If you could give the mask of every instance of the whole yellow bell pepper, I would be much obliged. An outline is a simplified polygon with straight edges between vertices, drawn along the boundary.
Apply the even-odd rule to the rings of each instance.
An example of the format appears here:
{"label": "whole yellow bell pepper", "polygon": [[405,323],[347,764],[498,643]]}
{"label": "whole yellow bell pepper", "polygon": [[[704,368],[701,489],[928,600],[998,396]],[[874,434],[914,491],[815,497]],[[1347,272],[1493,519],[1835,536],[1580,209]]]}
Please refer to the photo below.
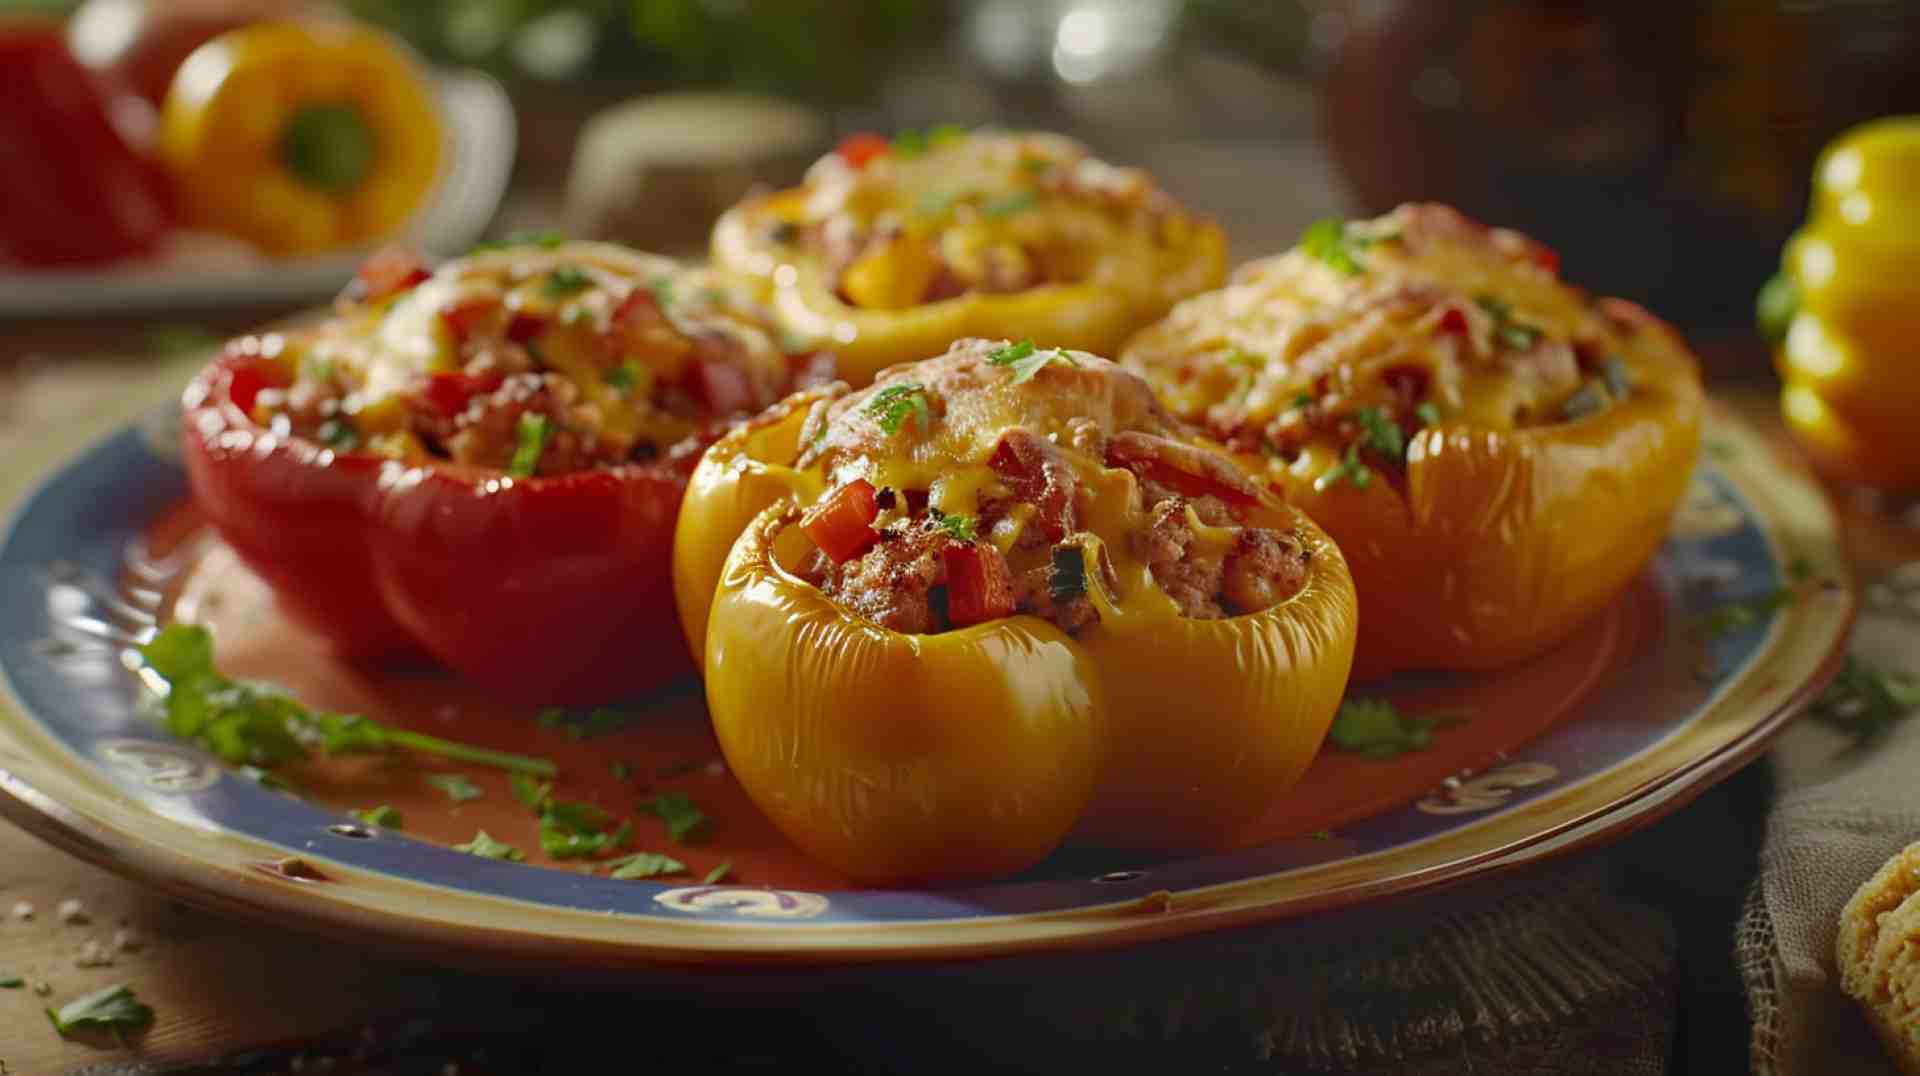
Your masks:
{"label": "whole yellow bell pepper", "polygon": [[1816,167],[1814,196],[1809,218],[1785,249],[1782,271],[1761,294],[1761,330],[1778,343],[1775,363],[1783,380],[1782,409],[1785,422],[1821,472],[1831,478],[1891,489],[1920,488],[1920,377],[1914,361],[1920,330],[1920,117],[1892,117],[1853,128],[1825,150]]}
{"label": "whole yellow bell pepper", "polygon": [[396,232],[426,200],[438,177],[443,139],[441,112],[422,66],[400,42],[379,30],[351,21],[266,21],[224,33],[197,48],[179,68],[162,107],[158,152],[173,177],[188,224],[236,236],[278,255],[307,253],[372,241]]}
{"label": "whole yellow bell pepper", "polygon": [[[883,628],[802,578],[793,565],[810,547],[796,522],[856,469],[903,501],[928,481],[930,502],[964,514],[960,496],[1005,497],[985,470],[1004,430],[1022,430],[1067,445],[1066,431],[1147,425],[1174,432],[1142,384],[1088,354],[1014,385],[1015,371],[979,365],[980,342],[962,343],[951,355],[891,373],[869,390],[844,398],[844,388],[798,396],[713,445],[694,473],[676,532],[675,583],[684,625],[706,668],[709,709],[728,764],[761,809],[801,848],[858,879],[874,883],[990,877],[1027,867],[1071,834],[1109,846],[1227,846],[1307,768],[1344,693],[1356,629],[1353,583],[1338,549],[1301,514],[1248,484],[1244,524],[1294,535],[1305,551],[1305,583],[1270,608],[1222,619],[1187,618],[1127,551],[1138,520],[1125,514],[1140,499],[1133,471],[1074,456],[1088,495],[1087,529],[1072,542],[1098,620],[1070,635],[1038,615],[1016,614],[928,635]],[[857,424],[886,391],[937,384],[958,372],[961,391],[929,389],[932,420],[904,424],[862,463],[824,464],[817,451],[825,425]]]}
{"label": "whole yellow bell pepper", "polygon": [[856,134],[812,167],[803,186],[753,198],[724,213],[712,236],[714,263],[762,281],[785,330],[837,356],[840,375],[858,389],[889,365],[940,353],[955,339],[1008,337],[1111,355],[1132,331],[1164,314],[1177,300],[1219,284],[1226,270],[1226,240],[1219,226],[1184,212],[1137,170],[1113,167],[1089,156],[1084,147],[1058,135],[942,129],[888,139]]}
{"label": "whole yellow bell pepper", "polygon": [[1177,415],[1205,425],[1333,537],[1351,564],[1362,606],[1355,676],[1364,679],[1405,670],[1485,670],[1531,657],[1565,638],[1631,581],[1657,550],[1693,470],[1704,401],[1695,364],[1674,330],[1630,302],[1591,299],[1559,282],[1554,253],[1515,232],[1486,228],[1443,206],[1423,204],[1366,222],[1323,222],[1294,251],[1245,265],[1226,289],[1189,300],[1129,344],[1122,362],[1145,376]]}

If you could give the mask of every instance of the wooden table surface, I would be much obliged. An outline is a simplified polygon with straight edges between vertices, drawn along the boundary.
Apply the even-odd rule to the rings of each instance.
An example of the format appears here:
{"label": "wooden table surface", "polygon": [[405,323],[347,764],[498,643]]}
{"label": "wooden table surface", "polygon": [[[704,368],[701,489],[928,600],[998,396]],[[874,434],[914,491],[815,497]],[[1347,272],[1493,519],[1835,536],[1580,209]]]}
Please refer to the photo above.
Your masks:
{"label": "wooden table surface", "polygon": [[[790,1059],[841,1056],[834,1030],[861,1026],[853,997],[844,1000],[838,1021],[815,1005],[802,1014],[780,999],[733,998],[720,1008],[664,990],[587,988],[440,970],[202,912],[67,856],[10,827],[0,824],[0,980],[13,975],[48,985],[46,997],[29,988],[0,991],[0,1075],[198,1071],[466,1072],[578,1071],[568,1059],[569,1042],[605,1044],[627,1036],[633,1063],[747,1070]],[[53,424],[127,414],[176,390],[189,358],[153,356],[151,327],[72,323],[0,327],[0,457]],[[159,1012],[158,1023],[132,1047],[106,1039],[66,1040],[54,1033],[42,1010],[102,986],[124,981]],[[1874,505],[1845,501],[1850,541],[1863,567],[1920,557],[1920,537]],[[1784,448],[1769,386],[1751,378],[1722,385],[1715,394],[1747,418],[1773,431]],[[103,968],[75,964],[88,940],[106,941],[123,929],[141,941]],[[181,321],[219,332],[257,323],[280,311],[250,310]],[[1710,359],[1710,368],[1751,370],[1759,364],[1750,352]],[[70,899],[85,907],[85,922],[64,922],[56,909]],[[537,1065],[517,1055],[533,1037],[545,1042]],[[680,1033],[691,1027],[736,1029],[693,1039]],[[30,919],[7,914],[17,903],[33,906]],[[1689,808],[1662,826],[1686,827]]]}

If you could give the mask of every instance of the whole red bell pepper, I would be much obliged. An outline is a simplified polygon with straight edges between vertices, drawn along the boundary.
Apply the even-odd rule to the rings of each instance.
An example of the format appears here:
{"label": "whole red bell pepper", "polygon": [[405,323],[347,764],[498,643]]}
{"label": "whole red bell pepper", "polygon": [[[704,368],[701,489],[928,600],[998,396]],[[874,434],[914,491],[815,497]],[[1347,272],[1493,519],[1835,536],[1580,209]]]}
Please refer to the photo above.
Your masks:
{"label": "whole red bell pepper", "polygon": [[337,452],[303,438],[278,436],[250,418],[259,391],[288,384],[290,373],[253,339],[238,340],[190,384],[184,396],[186,465],[197,501],[229,545],[275,589],[284,611],[353,656],[422,651],[507,700],[563,705],[608,702],[655,689],[692,671],[676,616],[670,578],[670,542],[694,453],[549,477],[513,478],[502,472],[444,463],[416,466],[367,454]]}
{"label": "whole red bell pepper", "polygon": [[110,123],[107,103],[95,80],[70,54],[58,24],[0,24],[0,261],[34,267],[85,266],[138,256],[151,250],[170,228],[173,214],[164,179],[158,167],[131,148]]}

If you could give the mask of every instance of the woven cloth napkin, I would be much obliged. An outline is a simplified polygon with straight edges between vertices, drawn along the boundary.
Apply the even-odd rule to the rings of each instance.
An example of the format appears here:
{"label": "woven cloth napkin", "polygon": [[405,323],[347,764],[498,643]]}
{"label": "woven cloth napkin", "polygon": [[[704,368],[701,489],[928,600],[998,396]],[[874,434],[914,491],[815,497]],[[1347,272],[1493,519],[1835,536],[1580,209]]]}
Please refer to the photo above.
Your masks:
{"label": "woven cloth napkin", "polygon": [[[1771,756],[1778,792],[1761,851],[1761,865],[1736,934],[1736,957],[1747,986],[1752,1026],[1752,1065],[1758,1076],[1796,1076],[1841,1072],[1871,1076],[1896,1073],[1853,1001],[1841,994],[1835,956],[1838,921],[1845,902],[1891,857],[1920,836],[1920,717],[1898,723],[1886,738],[1860,746],[1842,733],[1811,722],[1800,721],[1781,738]],[[1853,645],[1855,655],[1879,667],[1920,677],[1920,562],[1898,568],[1868,587]]]}

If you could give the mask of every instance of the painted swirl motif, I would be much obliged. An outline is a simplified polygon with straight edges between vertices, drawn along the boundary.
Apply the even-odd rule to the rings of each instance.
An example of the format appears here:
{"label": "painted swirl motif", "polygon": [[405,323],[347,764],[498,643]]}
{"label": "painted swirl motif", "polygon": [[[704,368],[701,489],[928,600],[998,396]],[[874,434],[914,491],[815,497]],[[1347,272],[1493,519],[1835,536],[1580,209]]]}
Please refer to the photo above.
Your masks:
{"label": "painted swirl motif", "polygon": [[1559,775],[1558,768],[1544,763],[1521,762],[1507,764],[1466,780],[1451,779],[1440,789],[1418,802],[1417,809],[1424,813],[1436,815],[1468,814],[1492,810],[1505,805],[1515,791],[1547,783]]}
{"label": "painted swirl motif", "polygon": [[655,895],[655,902],[672,910],[693,914],[723,913],[745,918],[798,919],[815,918],[828,910],[829,902],[825,896],[808,892],[736,886],[694,886],[670,889]]}

